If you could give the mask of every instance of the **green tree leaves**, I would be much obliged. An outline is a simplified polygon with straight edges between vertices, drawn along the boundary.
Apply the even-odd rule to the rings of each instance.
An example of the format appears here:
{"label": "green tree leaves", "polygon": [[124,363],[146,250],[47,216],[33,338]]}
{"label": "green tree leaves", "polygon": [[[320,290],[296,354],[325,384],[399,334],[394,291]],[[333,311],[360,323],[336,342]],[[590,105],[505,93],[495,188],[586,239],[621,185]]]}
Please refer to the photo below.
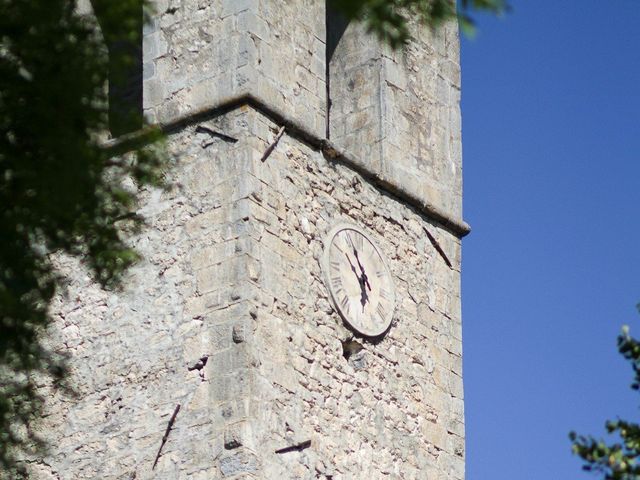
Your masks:
{"label": "green tree leaves", "polygon": [[370,31],[388,43],[394,48],[398,48],[409,40],[410,34],[408,25],[413,22],[429,27],[434,28],[447,21],[457,19],[464,33],[471,35],[475,32],[475,24],[472,15],[481,12],[485,12],[498,15],[505,13],[510,8],[505,0],[462,0],[457,10],[454,1],[448,0],[333,0],[331,4],[333,8],[340,11],[349,18],[363,20]]}
{"label": "green tree leaves", "polygon": [[[110,58],[94,21],[78,15],[76,2],[69,0],[23,1],[0,0],[0,412],[0,471],[11,471],[15,457],[43,446],[30,427],[30,422],[40,411],[42,403],[35,390],[35,377],[59,381],[65,374],[64,357],[58,352],[47,350],[41,340],[51,319],[47,309],[60,281],[50,257],[58,251],[81,256],[98,281],[105,286],[116,286],[122,272],[138,258],[123,239],[123,225],[141,225],[141,220],[135,215],[136,195],[121,187],[125,178],[132,179],[139,185],[161,185],[162,156],[154,150],[141,150],[117,159],[97,141],[110,129],[106,84],[109,70],[123,71],[131,55]],[[133,31],[121,15],[142,15],[141,0],[119,0],[115,2],[100,2],[100,22],[126,25],[121,35]],[[18,471],[7,475],[16,479]],[[134,41],[141,41],[140,35],[134,35]]]}
{"label": "green tree leaves", "polygon": [[[640,424],[619,419],[614,421],[607,421],[605,426],[608,434],[613,435],[616,439],[615,443],[608,444],[591,436],[584,436],[571,432],[572,452],[584,460],[583,469],[604,475],[604,480],[637,480],[640,476],[640,465],[638,461],[640,454]],[[634,373],[634,380],[630,388],[636,390],[640,389],[640,344],[638,340],[630,336],[628,328],[625,326],[617,341],[619,352],[631,363]]]}

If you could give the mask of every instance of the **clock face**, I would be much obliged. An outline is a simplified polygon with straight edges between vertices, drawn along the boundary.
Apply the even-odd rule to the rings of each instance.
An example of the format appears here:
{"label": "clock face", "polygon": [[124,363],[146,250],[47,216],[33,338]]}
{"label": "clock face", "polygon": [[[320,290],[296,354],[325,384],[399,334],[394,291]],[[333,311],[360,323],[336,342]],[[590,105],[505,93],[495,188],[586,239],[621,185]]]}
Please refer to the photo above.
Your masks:
{"label": "clock face", "polygon": [[359,333],[368,336],[378,336],[386,331],[391,322],[395,306],[395,291],[391,275],[379,249],[366,234],[356,227],[349,225],[340,225],[331,230],[325,241],[323,268],[330,293],[335,306],[344,320]]}

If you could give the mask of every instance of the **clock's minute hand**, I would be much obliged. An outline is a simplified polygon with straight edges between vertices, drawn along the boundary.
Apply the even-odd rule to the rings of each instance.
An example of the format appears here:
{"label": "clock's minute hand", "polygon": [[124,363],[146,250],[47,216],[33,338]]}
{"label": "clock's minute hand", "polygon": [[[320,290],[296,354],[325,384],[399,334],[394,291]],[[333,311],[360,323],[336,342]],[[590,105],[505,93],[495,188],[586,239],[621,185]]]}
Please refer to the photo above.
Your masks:
{"label": "clock's minute hand", "polygon": [[361,272],[361,276],[359,276],[359,281],[365,283],[367,287],[371,290],[368,280],[368,278],[362,265],[359,259],[358,252],[356,248],[350,235],[347,235],[346,238],[349,245],[352,249],[357,262],[359,268]]}
{"label": "clock's minute hand", "polygon": [[345,255],[350,265],[351,269],[358,279],[360,282],[360,276],[359,276],[353,263],[352,263],[350,258],[348,254],[345,251]]}
{"label": "clock's minute hand", "polygon": [[351,269],[356,276],[361,290],[361,303],[363,310],[368,300],[367,290],[364,285],[369,286],[369,290],[372,290],[368,284],[368,280],[358,258],[357,252],[354,248],[354,253],[357,260],[358,265],[363,275],[358,275],[357,271],[348,254],[345,251],[345,255],[350,265]]}

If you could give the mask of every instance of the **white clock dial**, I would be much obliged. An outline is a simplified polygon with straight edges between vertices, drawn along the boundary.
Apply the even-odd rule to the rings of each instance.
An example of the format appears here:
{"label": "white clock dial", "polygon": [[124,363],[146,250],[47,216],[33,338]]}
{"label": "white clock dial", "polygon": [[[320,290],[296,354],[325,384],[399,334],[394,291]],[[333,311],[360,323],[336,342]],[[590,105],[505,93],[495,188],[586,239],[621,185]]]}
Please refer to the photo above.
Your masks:
{"label": "white clock dial", "polygon": [[339,225],[330,231],[326,239],[323,260],[323,268],[327,283],[334,305],[344,320],[359,333],[368,336],[379,336],[387,330],[391,322],[395,306],[395,290],[390,272],[379,249],[366,234],[355,226],[347,225]]}

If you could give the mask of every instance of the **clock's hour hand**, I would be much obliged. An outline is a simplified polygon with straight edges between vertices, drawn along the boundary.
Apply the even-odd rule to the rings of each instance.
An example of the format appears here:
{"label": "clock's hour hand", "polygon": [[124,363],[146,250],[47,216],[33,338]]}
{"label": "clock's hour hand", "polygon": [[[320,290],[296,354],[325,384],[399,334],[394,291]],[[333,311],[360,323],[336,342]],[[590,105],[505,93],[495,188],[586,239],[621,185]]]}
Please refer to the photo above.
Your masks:
{"label": "clock's hour hand", "polygon": [[365,282],[362,277],[358,277],[359,285],[360,283],[361,293],[361,302],[360,300],[364,313],[364,309],[366,304],[368,300],[368,295],[365,286]]}
{"label": "clock's hour hand", "polygon": [[371,291],[371,287],[369,283],[368,278],[365,272],[365,270],[360,261],[358,255],[357,251],[354,249],[354,254],[357,261],[357,263],[361,272],[360,281],[364,286],[365,284],[367,288]]}
{"label": "clock's hour hand", "polygon": [[361,264],[358,258],[357,252],[354,248],[354,254],[356,258],[359,267],[361,271],[361,275],[358,274],[355,267],[350,258],[348,254],[345,251],[345,255],[350,265],[351,269],[356,276],[358,280],[359,285],[361,289],[361,303],[363,310],[368,300],[366,286],[371,290],[367,277]]}

